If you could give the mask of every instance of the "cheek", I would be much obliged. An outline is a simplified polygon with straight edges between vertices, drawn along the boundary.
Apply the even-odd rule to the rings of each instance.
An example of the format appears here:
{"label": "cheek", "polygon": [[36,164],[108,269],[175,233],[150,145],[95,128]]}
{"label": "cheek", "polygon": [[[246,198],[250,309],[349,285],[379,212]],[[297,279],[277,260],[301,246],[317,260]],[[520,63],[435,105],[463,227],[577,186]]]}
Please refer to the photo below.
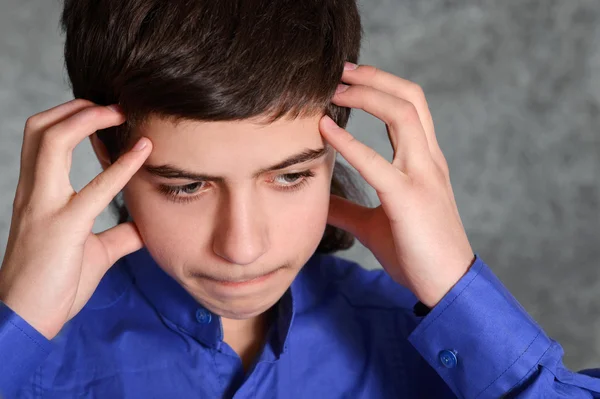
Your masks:
{"label": "cheek", "polygon": [[159,193],[150,192],[148,187],[137,187],[132,184],[123,191],[125,201],[145,244],[157,261],[163,265],[178,263],[177,258],[190,251],[186,246],[193,246],[193,242],[189,238],[191,233],[198,237],[201,233],[190,221],[196,219],[188,217],[190,212],[182,212],[183,207],[168,203]]}
{"label": "cheek", "polygon": [[289,244],[293,244],[299,247],[316,246],[320,241],[326,226],[329,205],[330,189],[330,180],[320,179],[311,183],[303,192],[282,195],[268,208],[273,211],[267,211],[272,219],[274,229],[272,239],[276,242],[284,241]]}

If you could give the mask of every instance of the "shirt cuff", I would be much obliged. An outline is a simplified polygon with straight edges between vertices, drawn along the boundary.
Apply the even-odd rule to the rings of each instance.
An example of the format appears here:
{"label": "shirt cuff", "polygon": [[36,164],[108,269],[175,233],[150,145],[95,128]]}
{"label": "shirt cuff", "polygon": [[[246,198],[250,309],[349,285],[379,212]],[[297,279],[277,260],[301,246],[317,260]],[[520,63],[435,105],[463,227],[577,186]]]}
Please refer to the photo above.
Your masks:
{"label": "shirt cuff", "polygon": [[38,366],[46,359],[52,348],[52,342],[45,337],[6,305],[0,301],[0,397],[11,397],[33,374]]}
{"label": "shirt cuff", "polygon": [[551,345],[551,341],[537,324],[481,259],[476,255],[476,260],[469,270],[416,327],[409,337],[411,343],[421,355],[437,372],[458,397],[465,398],[488,397],[501,397],[524,379],[539,362],[541,358]]}

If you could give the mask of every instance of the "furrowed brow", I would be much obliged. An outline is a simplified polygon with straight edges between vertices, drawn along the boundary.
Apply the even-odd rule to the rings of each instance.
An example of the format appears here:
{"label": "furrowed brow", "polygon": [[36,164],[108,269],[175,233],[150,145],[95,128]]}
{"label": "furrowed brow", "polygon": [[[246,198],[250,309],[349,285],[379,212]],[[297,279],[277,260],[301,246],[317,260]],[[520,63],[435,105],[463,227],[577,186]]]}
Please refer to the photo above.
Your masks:
{"label": "furrowed brow", "polygon": [[[143,165],[142,169],[154,176],[169,179],[186,179],[198,181],[211,181],[222,182],[225,180],[223,177],[193,172],[182,169],[170,164],[165,164],[161,165]],[[255,178],[264,173],[284,169],[294,165],[308,162],[325,157],[332,149],[328,144],[323,147],[318,149],[307,149],[297,154],[293,155],[274,165],[256,171],[253,176]]]}

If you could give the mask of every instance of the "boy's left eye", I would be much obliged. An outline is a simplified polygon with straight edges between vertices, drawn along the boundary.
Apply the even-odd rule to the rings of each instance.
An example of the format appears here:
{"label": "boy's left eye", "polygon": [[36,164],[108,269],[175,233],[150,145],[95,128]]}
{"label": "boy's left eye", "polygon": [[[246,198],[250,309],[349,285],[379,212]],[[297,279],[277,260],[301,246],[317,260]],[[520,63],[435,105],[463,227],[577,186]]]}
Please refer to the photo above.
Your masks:
{"label": "boy's left eye", "polygon": [[271,180],[274,181],[283,178],[283,180],[278,180],[283,182],[283,184],[275,183],[276,186],[278,186],[278,189],[286,191],[298,190],[308,183],[309,179],[315,176],[314,172],[310,170],[300,172],[283,174],[279,175]]}
{"label": "boy's left eye", "polygon": [[[202,194],[192,195],[200,191],[201,193],[206,182],[196,182],[190,184],[179,186],[159,185],[159,191],[167,196],[171,200],[178,202],[188,202],[195,199]],[[308,170],[303,172],[290,173],[278,175],[271,179],[270,182],[275,182],[274,184],[279,190],[288,191],[293,191],[298,190],[308,183],[308,179],[315,176],[314,171]]]}
{"label": "boy's left eye", "polygon": [[304,173],[290,173],[288,174],[284,174],[276,176],[273,180],[278,180],[276,179],[281,178],[283,179],[279,181],[283,181],[285,183],[282,185],[292,185],[300,180],[304,177],[308,177],[309,176],[302,174]]}

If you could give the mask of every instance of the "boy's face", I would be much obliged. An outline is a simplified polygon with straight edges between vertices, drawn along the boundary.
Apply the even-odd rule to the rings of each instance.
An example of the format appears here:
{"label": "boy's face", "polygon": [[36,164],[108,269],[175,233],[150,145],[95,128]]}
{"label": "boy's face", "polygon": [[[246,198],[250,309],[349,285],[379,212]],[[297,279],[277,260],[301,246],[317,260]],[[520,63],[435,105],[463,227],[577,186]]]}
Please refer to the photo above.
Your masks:
{"label": "boy's face", "polygon": [[[326,225],[335,151],[324,142],[318,128],[319,116],[259,125],[247,120],[238,122],[203,122],[187,121],[176,124],[163,119],[151,118],[140,133],[152,140],[153,150],[145,164],[124,189],[125,201],[150,253],[160,266],[186,289],[198,302],[211,311],[226,318],[241,319],[253,317],[266,311],[283,295],[301,268],[317,248]],[[323,150],[324,155],[309,161],[270,171],[261,171],[308,150]],[[211,177],[204,181],[179,175],[174,169]],[[312,171],[313,177],[301,175]]]}

